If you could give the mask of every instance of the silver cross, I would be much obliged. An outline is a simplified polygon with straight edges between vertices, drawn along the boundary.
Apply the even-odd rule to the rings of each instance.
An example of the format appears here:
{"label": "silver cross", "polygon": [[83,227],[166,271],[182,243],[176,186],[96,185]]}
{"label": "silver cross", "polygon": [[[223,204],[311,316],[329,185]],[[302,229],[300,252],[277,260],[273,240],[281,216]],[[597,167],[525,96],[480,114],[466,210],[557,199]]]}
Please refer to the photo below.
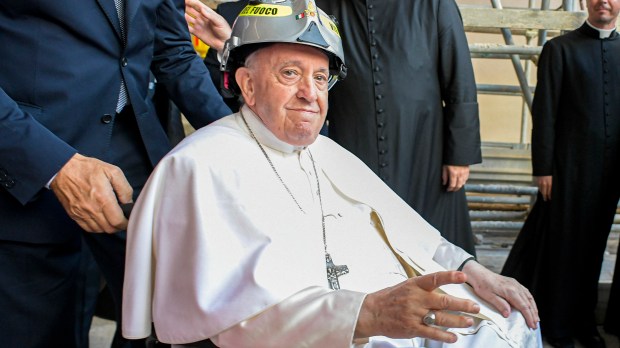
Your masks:
{"label": "silver cross", "polygon": [[349,268],[345,265],[335,265],[332,260],[330,255],[327,252],[325,255],[326,258],[327,276],[330,288],[334,290],[339,290],[340,288],[338,277],[349,273]]}

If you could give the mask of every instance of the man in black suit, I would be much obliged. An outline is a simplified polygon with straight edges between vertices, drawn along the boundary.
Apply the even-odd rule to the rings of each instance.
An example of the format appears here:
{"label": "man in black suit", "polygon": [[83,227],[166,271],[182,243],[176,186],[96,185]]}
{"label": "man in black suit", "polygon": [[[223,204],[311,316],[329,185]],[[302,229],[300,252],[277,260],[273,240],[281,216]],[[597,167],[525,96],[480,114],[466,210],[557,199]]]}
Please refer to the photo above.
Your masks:
{"label": "man in black suit", "polygon": [[[183,14],[184,2],[177,0],[66,0],[50,2],[29,0],[0,0],[0,191],[0,312],[0,338],[6,347],[75,347],[75,292],[82,234],[93,253],[114,295],[119,314],[124,262],[124,232],[127,222],[120,205],[134,200],[153,167],[171,147],[165,132],[157,117],[148,90],[151,71],[192,125],[197,128],[230,113],[208,77],[208,71],[193,49]],[[125,344],[117,334],[115,345]]]}

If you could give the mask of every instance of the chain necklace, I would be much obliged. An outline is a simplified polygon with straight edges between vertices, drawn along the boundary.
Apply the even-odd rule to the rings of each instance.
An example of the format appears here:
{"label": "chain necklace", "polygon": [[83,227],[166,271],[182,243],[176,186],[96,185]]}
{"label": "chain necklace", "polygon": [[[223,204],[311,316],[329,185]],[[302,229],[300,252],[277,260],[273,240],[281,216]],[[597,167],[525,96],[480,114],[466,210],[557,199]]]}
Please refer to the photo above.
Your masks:
{"label": "chain necklace", "polygon": [[[318,196],[321,213],[322,231],[325,258],[326,262],[327,278],[331,289],[336,290],[340,289],[338,277],[349,273],[349,268],[345,265],[335,265],[327,249],[325,217],[323,206],[318,174],[312,154],[308,148],[308,153],[312,164],[317,186],[317,196]],[[266,159],[270,165],[273,171],[281,183],[302,213],[306,214],[306,213],[301,206],[279,174],[270,158],[261,143],[260,143],[250,127],[245,118],[242,111],[240,110],[241,117],[251,136],[257,144]]]}

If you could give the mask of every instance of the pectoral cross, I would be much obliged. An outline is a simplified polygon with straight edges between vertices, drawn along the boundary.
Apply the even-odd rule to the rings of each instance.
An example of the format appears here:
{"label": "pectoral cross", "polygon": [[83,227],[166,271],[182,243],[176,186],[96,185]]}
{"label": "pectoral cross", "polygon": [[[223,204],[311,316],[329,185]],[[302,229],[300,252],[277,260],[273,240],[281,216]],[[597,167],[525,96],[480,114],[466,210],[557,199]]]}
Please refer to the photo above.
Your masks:
{"label": "pectoral cross", "polygon": [[326,260],[327,276],[328,281],[331,289],[336,290],[340,289],[339,280],[338,282],[338,277],[349,273],[349,268],[345,265],[335,265],[332,260],[330,255],[327,252],[325,255]]}

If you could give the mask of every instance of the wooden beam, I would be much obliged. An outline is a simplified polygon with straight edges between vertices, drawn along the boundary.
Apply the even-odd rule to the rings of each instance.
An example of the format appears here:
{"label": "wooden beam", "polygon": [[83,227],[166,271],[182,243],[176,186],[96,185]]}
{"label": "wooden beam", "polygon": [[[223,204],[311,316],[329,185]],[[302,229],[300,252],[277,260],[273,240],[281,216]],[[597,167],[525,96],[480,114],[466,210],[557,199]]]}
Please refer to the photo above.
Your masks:
{"label": "wooden beam", "polygon": [[460,8],[464,24],[466,30],[476,28],[499,28],[522,29],[572,30],[582,25],[586,18],[586,12],[580,12],[554,11],[547,10],[525,9],[500,9],[462,6]]}

